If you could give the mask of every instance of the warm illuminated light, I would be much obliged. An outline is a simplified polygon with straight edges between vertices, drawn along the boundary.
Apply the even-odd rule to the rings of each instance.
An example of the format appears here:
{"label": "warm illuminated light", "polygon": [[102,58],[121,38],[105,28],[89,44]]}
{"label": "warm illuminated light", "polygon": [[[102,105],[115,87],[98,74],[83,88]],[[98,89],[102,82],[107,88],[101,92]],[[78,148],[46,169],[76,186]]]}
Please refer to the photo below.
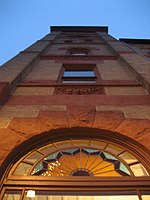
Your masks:
{"label": "warm illuminated light", "polygon": [[[45,176],[43,177],[50,176],[48,177],[61,176],[86,175],[87,171],[91,176],[108,176],[106,177],[115,176],[149,176],[147,171],[140,161],[126,150],[113,144],[97,140],[69,140],[65,141],[57,142],[54,144],[50,144],[45,147],[38,149],[38,151],[33,152],[22,160],[14,171],[13,175],[18,176],[28,176],[31,171],[31,175],[38,176]],[[35,166],[34,163],[38,163]]]}
{"label": "warm illuminated light", "polygon": [[29,190],[28,189],[27,194],[26,196],[32,198],[36,197],[35,196],[35,191],[33,190]]}

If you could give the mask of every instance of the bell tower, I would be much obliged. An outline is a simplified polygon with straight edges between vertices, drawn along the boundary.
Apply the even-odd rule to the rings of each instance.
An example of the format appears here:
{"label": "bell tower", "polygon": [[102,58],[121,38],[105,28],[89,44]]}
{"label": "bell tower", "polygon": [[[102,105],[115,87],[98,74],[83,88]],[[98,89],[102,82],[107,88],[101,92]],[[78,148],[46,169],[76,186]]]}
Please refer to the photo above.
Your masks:
{"label": "bell tower", "polygon": [[[24,162],[19,160],[32,150],[39,151],[41,139],[41,145],[47,145],[45,137],[47,137],[47,143],[54,142],[59,142],[76,138],[79,149],[83,151],[85,156],[89,155],[91,150],[93,154],[97,150],[96,142],[92,144],[96,146],[90,146],[90,138],[94,137],[95,142],[97,137],[103,140],[107,140],[107,145],[110,146],[109,139],[114,147],[118,136],[118,145],[124,145],[124,151],[128,151],[138,157],[130,173],[135,176],[144,176],[149,184],[150,164],[148,157],[150,150],[150,63],[149,58],[150,44],[150,40],[124,39],[117,40],[108,33],[108,27],[76,26],[53,26],[49,28],[51,32],[27,48],[3,65],[0,69],[0,160],[1,168],[0,172],[3,194],[5,193],[4,182],[9,175],[9,169],[17,162]],[[73,176],[88,176],[95,174],[82,169],[74,169]],[[79,143],[85,139],[89,141],[88,145],[85,147],[90,149],[85,153],[84,146]],[[103,157],[104,161],[115,162],[107,157],[107,146],[104,154],[107,158]],[[63,130],[67,130],[62,139],[61,133]],[[77,153],[73,154],[67,154],[75,157]],[[129,146],[125,138],[129,139]],[[94,133],[89,131],[95,129]],[[66,150],[69,151],[69,145]],[[31,144],[32,148],[28,148]],[[65,151],[64,158],[67,153]],[[121,159],[129,159],[121,157]],[[98,143],[99,146],[103,143]],[[111,151],[109,147],[108,152]]]}

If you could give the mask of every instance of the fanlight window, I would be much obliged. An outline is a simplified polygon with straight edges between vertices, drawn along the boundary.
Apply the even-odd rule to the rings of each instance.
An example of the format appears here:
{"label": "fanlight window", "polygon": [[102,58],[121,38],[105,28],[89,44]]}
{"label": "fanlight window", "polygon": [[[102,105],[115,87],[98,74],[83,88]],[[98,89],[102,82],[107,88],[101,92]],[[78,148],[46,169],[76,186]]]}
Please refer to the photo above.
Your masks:
{"label": "fanlight window", "polygon": [[78,176],[104,177],[108,177],[135,176],[149,176],[147,171],[140,161],[133,155],[125,149],[119,146],[104,141],[98,140],[89,140],[69,140],[48,144],[48,145],[37,149],[27,155],[18,163],[17,163],[13,172],[11,172],[13,176],[41,176],[45,177]]}
{"label": "fanlight window", "polygon": [[105,152],[102,152],[96,149],[88,148],[68,148],[70,149],[65,149],[60,152],[57,152],[48,156],[33,169],[32,175],[54,176],[116,176],[127,175],[131,175],[131,174],[125,165],[122,163],[115,157]]}
{"label": "fanlight window", "polygon": [[46,145],[37,148],[27,154],[14,164],[10,171],[7,173],[0,195],[0,199],[5,200],[73,200],[149,200],[150,196],[149,187],[149,167],[147,170],[147,165],[144,166],[137,157],[137,154],[131,152],[118,143],[116,143],[103,139],[67,139],[57,142],[52,142]]}

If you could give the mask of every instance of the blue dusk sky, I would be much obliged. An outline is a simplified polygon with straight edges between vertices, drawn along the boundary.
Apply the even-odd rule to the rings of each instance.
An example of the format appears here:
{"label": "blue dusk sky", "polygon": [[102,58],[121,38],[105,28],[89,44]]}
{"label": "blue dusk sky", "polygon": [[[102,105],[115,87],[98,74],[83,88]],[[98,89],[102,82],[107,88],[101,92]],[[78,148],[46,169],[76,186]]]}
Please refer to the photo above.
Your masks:
{"label": "blue dusk sky", "polygon": [[26,48],[30,45],[35,42],[49,33],[49,26],[71,26],[75,25],[84,26],[109,26],[109,34],[117,38],[127,38],[150,39],[150,0],[0,0],[0,65],[1,65]]}

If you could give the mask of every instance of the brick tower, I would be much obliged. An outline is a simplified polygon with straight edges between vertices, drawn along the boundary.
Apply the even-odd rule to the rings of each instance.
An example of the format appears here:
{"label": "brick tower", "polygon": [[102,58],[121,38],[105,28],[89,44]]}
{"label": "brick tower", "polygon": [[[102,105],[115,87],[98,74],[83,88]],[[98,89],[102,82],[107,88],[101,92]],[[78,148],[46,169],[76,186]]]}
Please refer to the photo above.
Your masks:
{"label": "brick tower", "polygon": [[[30,198],[28,191],[36,195],[38,200],[40,199],[40,195],[48,195],[49,193],[40,193],[40,191],[49,191],[54,192],[58,195],[62,195],[63,190],[67,196],[72,189],[72,195],[77,196],[80,189],[89,199],[91,194],[84,193],[88,189],[94,195],[93,191],[101,191],[100,195],[106,195],[104,191],[115,192],[118,196],[118,191],[122,191],[122,195],[132,196],[131,199],[144,199],[149,198],[150,172],[150,66],[149,58],[150,46],[150,40],[126,39],[120,39],[119,41],[108,34],[108,27],[65,27],[53,26],[50,33],[20,53],[5,64],[0,69],[0,137],[1,191],[2,199],[12,200],[14,196],[15,200]],[[66,169],[59,167],[64,165],[66,159],[70,159],[70,168],[66,163]],[[101,161],[98,161],[97,168],[91,167],[98,156]],[[94,159],[88,167],[86,163],[89,159]],[[77,167],[73,166],[73,160],[76,160]],[[98,167],[103,162],[104,169]],[[80,156],[80,166],[77,165]],[[49,180],[44,178],[49,176],[51,176]],[[54,150],[48,145],[53,145]],[[82,181],[77,179],[82,176]],[[133,190],[133,193],[127,192]],[[88,185],[91,180],[92,184]]]}

